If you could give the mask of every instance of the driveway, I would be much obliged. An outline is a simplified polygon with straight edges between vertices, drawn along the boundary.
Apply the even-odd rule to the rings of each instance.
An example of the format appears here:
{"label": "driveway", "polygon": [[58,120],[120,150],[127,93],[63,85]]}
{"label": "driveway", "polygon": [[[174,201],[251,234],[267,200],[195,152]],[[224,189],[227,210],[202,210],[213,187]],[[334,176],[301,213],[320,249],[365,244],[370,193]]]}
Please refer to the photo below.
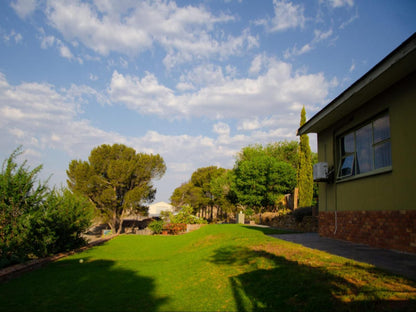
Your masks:
{"label": "driveway", "polygon": [[321,237],[316,233],[299,233],[295,234],[288,234],[270,235],[270,236],[287,241],[299,244],[309,248],[321,250],[331,254],[358,261],[367,263],[383,269],[390,272],[401,275],[411,279],[416,280],[416,254],[402,252],[371,247],[366,245],[353,243],[329,238]]}

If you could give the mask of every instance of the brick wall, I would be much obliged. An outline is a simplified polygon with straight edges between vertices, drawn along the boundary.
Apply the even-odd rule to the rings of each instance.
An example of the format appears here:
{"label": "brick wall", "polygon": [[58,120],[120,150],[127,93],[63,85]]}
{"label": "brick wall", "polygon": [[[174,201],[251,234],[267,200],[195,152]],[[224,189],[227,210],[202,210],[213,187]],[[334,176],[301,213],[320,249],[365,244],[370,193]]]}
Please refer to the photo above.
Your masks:
{"label": "brick wall", "polygon": [[416,211],[408,211],[403,210],[399,211],[343,211],[337,212],[337,227],[335,235],[335,212],[319,212],[319,234],[326,237],[330,237],[365,244],[372,246],[403,251],[416,253]]}

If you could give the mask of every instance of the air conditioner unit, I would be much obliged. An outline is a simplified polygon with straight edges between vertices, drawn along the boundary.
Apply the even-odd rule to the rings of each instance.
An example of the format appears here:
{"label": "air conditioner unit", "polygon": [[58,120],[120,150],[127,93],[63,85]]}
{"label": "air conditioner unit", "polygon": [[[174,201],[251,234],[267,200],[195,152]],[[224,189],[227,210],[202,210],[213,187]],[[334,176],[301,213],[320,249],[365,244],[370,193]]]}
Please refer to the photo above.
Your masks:
{"label": "air conditioner unit", "polygon": [[316,163],[313,167],[313,178],[314,182],[327,182],[328,180],[328,164],[325,162],[318,162],[320,163]]}

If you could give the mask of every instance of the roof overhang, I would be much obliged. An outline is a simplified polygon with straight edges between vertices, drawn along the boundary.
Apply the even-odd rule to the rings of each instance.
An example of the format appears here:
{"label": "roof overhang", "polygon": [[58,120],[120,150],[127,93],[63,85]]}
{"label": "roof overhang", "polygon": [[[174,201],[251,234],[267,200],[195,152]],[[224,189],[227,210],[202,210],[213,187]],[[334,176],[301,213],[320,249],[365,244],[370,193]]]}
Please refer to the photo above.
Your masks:
{"label": "roof overhang", "polygon": [[366,102],[416,70],[416,32],[411,37],[404,42],[369,71],[336,98],[316,114],[301,127],[297,130],[297,135],[309,133],[318,133],[332,125],[361,106]]}

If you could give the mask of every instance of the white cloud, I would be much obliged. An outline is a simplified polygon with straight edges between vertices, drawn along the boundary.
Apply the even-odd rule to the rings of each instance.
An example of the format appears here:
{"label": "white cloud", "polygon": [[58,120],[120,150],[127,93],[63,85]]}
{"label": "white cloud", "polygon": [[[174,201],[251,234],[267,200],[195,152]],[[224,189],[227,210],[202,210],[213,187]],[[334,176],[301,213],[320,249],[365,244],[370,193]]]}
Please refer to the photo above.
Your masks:
{"label": "white cloud", "polygon": [[55,37],[53,36],[43,36],[41,40],[41,47],[42,49],[46,49],[52,47],[55,43]]}
{"label": "white cloud", "polygon": [[13,41],[17,44],[19,43],[23,40],[23,36],[19,33],[16,33],[15,30],[13,30],[8,34],[3,35],[3,38],[6,43],[9,43],[10,41],[11,40],[15,40]]}
{"label": "white cloud", "polygon": [[333,31],[334,30],[330,29],[326,31],[316,30],[314,30],[314,37],[311,42],[308,43],[304,45],[299,49],[296,45],[292,48],[291,49],[287,49],[284,53],[284,58],[287,59],[296,56],[302,55],[309,52],[314,49],[315,49],[318,44],[319,43],[330,38],[333,34]]}
{"label": "white cloud", "polygon": [[[120,137],[112,133],[108,133],[99,129],[92,127],[88,121],[77,118],[80,111],[78,101],[83,94],[80,87],[57,91],[51,84],[25,83],[15,86],[9,84],[4,75],[0,73],[0,130],[4,139],[1,144],[2,148],[22,144],[26,147],[39,152],[48,148],[56,148],[67,151],[71,155],[79,155],[80,151],[85,151],[98,142],[113,141],[120,140]],[[84,94],[89,90],[84,88]],[[5,131],[11,135],[5,136]]]}
{"label": "white cloud", "polygon": [[240,53],[242,49],[249,49],[258,45],[258,39],[250,34],[249,30],[244,30],[240,36],[226,36],[222,38],[216,35],[222,31],[215,25],[235,20],[233,16],[221,13],[215,16],[202,7],[195,7],[190,5],[185,7],[178,7],[175,2],[155,1],[124,1],[120,3],[113,1],[97,1],[93,3],[82,3],[75,1],[50,0],[47,4],[46,14],[52,26],[62,33],[67,41],[80,41],[87,47],[102,55],[107,55],[112,51],[133,56],[153,47],[155,42],[162,46],[166,52],[164,63],[167,68],[171,68],[176,65],[197,58],[204,58],[214,55],[223,58]]}
{"label": "white cloud", "polygon": [[274,10],[274,15],[272,19],[264,19],[254,22],[258,25],[264,25],[268,31],[274,32],[279,31],[283,31],[292,28],[303,28],[305,22],[304,11],[304,7],[301,5],[296,5],[289,1],[285,0],[273,0]]}
{"label": "white cloud", "polygon": [[327,0],[330,6],[334,8],[338,8],[340,7],[347,6],[352,7],[354,4],[354,0]]}
{"label": "white cloud", "polygon": [[63,44],[61,43],[59,46],[60,55],[65,58],[70,59],[70,60],[74,58],[74,57],[69,48]]}
{"label": "white cloud", "polygon": [[230,132],[230,128],[229,125],[223,122],[219,122],[213,125],[213,131],[219,135],[222,136],[229,136]]}
{"label": "white cloud", "polygon": [[351,73],[355,71],[356,65],[355,61],[353,59],[350,67],[349,70],[350,74]]}
{"label": "white cloud", "polygon": [[124,104],[128,107],[141,113],[152,114],[165,118],[207,117],[211,119],[220,118],[250,118],[254,116],[270,116],[276,114],[286,114],[300,110],[302,106],[315,107],[325,102],[330,84],[322,73],[312,74],[293,72],[290,64],[270,58],[265,61],[267,67],[263,73],[251,79],[245,78],[235,78],[224,75],[220,67],[212,66],[199,67],[192,71],[182,76],[182,83],[188,83],[196,87],[200,83],[198,89],[182,94],[176,94],[175,91],[161,84],[153,74],[147,72],[143,78],[120,74],[116,70],[113,74],[108,92],[112,101]]}
{"label": "white cloud", "polygon": [[98,76],[91,73],[90,72],[89,79],[93,81],[97,81],[98,80]]}
{"label": "white cloud", "polygon": [[249,69],[249,73],[254,74],[258,74],[261,70],[263,68],[264,56],[265,55],[259,54],[253,60]]}
{"label": "white cloud", "polygon": [[24,19],[35,11],[37,5],[37,1],[35,0],[17,0],[11,3],[11,7],[13,8],[20,18]]}

